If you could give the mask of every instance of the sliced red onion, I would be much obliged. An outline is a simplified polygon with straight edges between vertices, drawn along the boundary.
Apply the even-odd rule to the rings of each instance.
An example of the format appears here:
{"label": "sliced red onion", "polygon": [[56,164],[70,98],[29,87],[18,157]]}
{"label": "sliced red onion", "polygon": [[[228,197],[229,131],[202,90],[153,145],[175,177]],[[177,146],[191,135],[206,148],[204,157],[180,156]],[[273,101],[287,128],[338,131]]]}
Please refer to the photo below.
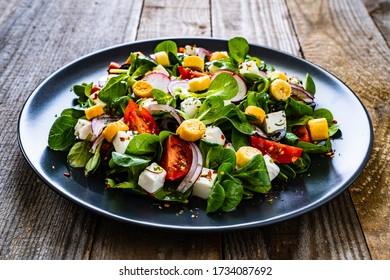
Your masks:
{"label": "sliced red onion", "polygon": [[171,114],[179,124],[181,124],[183,120],[173,107],[169,106],[170,105],[158,104],[153,104],[149,105],[147,110],[151,113],[153,114],[153,112],[158,112],[165,111]]}
{"label": "sliced red onion", "polygon": [[268,138],[267,134],[259,127],[255,125],[252,125],[253,128],[252,135],[259,136],[263,138]]}
{"label": "sliced red onion", "polygon": [[144,80],[151,84],[153,88],[155,88],[163,91],[167,93],[168,93],[168,86],[171,80],[170,79],[168,75],[158,72],[154,72],[156,73],[147,74],[149,75],[144,76],[142,80]]}
{"label": "sliced red onion", "polygon": [[117,121],[117,119],[112,117],[108,115],[101,115],[103,116],[93,118],[92,121],[92,126],[93,136],[98,137],[102,132],[105,127],[110,123]]}
{"label": "sliced red onion", "polygon": [[211,56],[211,52],[205,49],[205,48],[200,47],[198,48],[197,49],[197,53],[196,51],[197,56],[198,56],[202,59],[206,58],[204,57],[209,57]]}
{"label": "sliced red onion", "polygon": [[300,100],[308,104],[310,104],[314,102],[314,96],[307,91],[302,87],[293,83],[289,83],[291,87],[292,90],[291,95],[292,98]]}
{"label": "sliced red onion", "polygon": [[181,88],[182,89],[188,90],[189,88],[188,80],[172,80],[168,85],[168,92],[173,96],[175,96],[175,92],[179,89]]}
{"label": "sliced red onion", "polygon": [[201,174],[203,166],[203,159],[200,150],[198,146],[192,142],[189,142],[192,150],[192,162],[190,170],[179,185],[177,190],[182,193],[184,193],[193,186],[193,185],[199,177]]}
{"label": "sliced red onion", "polygon": [[93,153],[95,153],[96,149],[100,143],[104,140],[104,138],[103,134],[100,134],[94,141],[91,147],[92,154]]}

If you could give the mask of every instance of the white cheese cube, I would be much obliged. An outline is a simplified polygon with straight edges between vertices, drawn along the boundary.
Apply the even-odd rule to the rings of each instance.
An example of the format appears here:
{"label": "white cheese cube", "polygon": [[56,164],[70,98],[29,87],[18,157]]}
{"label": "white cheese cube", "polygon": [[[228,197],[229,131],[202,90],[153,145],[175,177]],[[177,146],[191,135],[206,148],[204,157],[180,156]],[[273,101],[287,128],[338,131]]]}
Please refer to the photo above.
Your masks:
{"label": "white cheese cube", "polygon": [[133,137],[134,135],[132,131],[118,131],[112,142],[116,152],[123,154],[124,154],[128,145],[130,141]]}
{"label": "white cheese cube", "polygon": [[246,62],[240,63],[239,68],[239,72],[242,76],[243,75],[246,73],[251,73],[259,75],[261,75],[261,73],[257,66],[256,62],[254,61],[250,61]]}
{"label": "white cheese cube", "polygon": [[201,102],[199,99],[191,97],[184,99],[183,101],[180,105],[181,111],[183,111],[190,119],[194,117],[197,113],[202,103]]}
{"label": "white cheese cube", "polygon": [[286,130],[287,128],[286,115],[284,111],[278,111],[272,113],[266,114],[266,116],[263,123],[263,126],[265,133],[270,134],[278,130],[282,129]]}
{"label": "white cheese cube", "polygon": [[277,166],[269,155],[263,155],[263,156],[266,166],[271,182],[274,178],[276,178],[280,171],[280,168]]}
{"label": "white cheese cube", "polygon": [[149,193],[153,193],[162,188],[165,182],[166,172],[163,168],[156,163],[153,163],[147,167],[146,168],[140,175],[138,181],[138,185],[140,186]]}
{"label": "white cheese cube", "polygon": [[196,55],[197,51],[197,49],[195,45],[186,45],[185,48],[185,54],[190,55]]}
{"label": "white cheese cube", "polygon": [[226,138],[220,128],[216,126],[207,126],[206,129],[205,133],[202,138],[204,140],[208,142],[215,143],[220,145],[224,145],[225,144]]}
{"label": "white cheese cube", "polygon": [[207,168],[202,167],[202,171],[200,176],[194,184],[193,186],[193,190],[192,195],[203,199],[207,199],[209,196],[212,188],[217,178],[217,172],[214,170]]}
{"label": "white cheese cube", "polygon": [[83,119],[79,119],[74,128],[75,130],[74,135],[78,137],[81,140],[86,140],[89,135],[91,136],[91,139],[89,140],[93,141],[95,138],[93,135],[92,126],[92,122],[88,120]]}
{"label": "white cheese cube", "polygon": [[158,103],[156,99],[152,98],[146,98],[142,100],[141,101],[139,104],[141,106],[147,109],[148,109],[150,105],[157,105]]}

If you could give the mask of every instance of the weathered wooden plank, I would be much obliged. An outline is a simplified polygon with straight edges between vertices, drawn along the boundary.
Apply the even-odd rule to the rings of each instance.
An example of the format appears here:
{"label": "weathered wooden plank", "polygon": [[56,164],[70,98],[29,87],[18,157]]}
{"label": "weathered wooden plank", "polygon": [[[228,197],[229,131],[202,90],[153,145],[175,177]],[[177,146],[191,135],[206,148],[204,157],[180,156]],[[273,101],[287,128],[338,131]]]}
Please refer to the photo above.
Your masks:
{"label": "weathered wooden plank", "polygon": [[369,13],[373,19],[376,25],[383,35],[386,41],[388,46],[390,45],[390,2],[385,0],[363,0],[364,3]]}
{"label": "weathered wooden plank", "polygon": [[[94,242],[91,258],[98,259],[104,258],[125,259],[217,259],[221,258],[221,242],[219,234],[210,234],[204,235],[185,232],[175,232],[144,228],[129,225],[125,225],[111,221],[98,224],[97,233]],[[199,36],[204,35],[208,36],[210,32],[209,5],[207,1],[202,0],[190,1],[181,0],[179,1],[167,1],[147,0],[144,5],[137,35],[137,40],[162,37]]]}
{"label": "weathered wooden plank", "polygon": [[[353,211],[353,207],[350,197],[345,195],[335,199],[336,202],[329,203],[316,210],[297,218],[274,225],[249,231],[228,233],[224,234],[224,257],[230,259],[243,259],[247,258],[258,259],[268,258],[273,259],[366,259],[370,257],[356,216]],[[252,43],[256,43],[279,49],[298,56],[302,55],[299,42],[300,38],[295,36],[295,23],[291,22],[289,9],[284,1],[244,1],[230,1],[228,7],[230,16],[226,17],[225,10],[221,9],[225,1],[212,1],[213,13],[213,36],[228,38],[235,36],[245,36]],[[346,212],[351,215],[341,215],[340,212]],[[257,240],[252,246],[248,246],[253,240]],[[338,233],[337,238],[332,235],[336,232]],[[238,20],[231,22],[231,17]],[[242,247],[250,250],[241,250]],[[328,244],[323,244],[325,239]]]}
{"label": "weathered wooden plank", "polygon": [[19,1],[1,1],[8,12],[1,14],[0,45],[0,65],[4,66],[0,74],[0,114],[3,124],[0,134],[2,140],[0,146],[0,210],[0,259],[88,259],[91,247],[97,216],[60,197],[41,182],[24,160],[17,144],[16,120],[22,105],[34,88],[49,74],[70,61],[95,50],[125,41],[135,39],[137,23],[141,12],[142,2],[136,1],[130,3],[124,0],[112,1],[32,1],[23,0]]}
{"label": "weathered wooden plank", "polygon": [[171,231],[142,227],[126,224],[119,223],[112,220],[101,219],[98,224],[99,234],[97,234],[94,241],[91,259],[154,259],[158,260],[175,259],[179,260],[184,259],[190,260],[197,259],[203,260],[212,259],[219,259],[221,255],[220,250],[221,246],[219,234],[215,233],[198,233]]}
{"label": "weathered wooden plank", "polygon": [[[296,1],[287,1],[290,11],[305,57],[329,70],[346,83],[360,98],[367,109],[371,117],[375,133],[373,150],[368,164],[350,190],[372,258],[377,259],[390,259],[390,234],[389,230],[390,220],[389,210],[390,204],[389,177],[390,179],[388,150],[390,145],[389,137],[390,119],[388,66],[390,57],[390,51],[381,34],[371,20],[367,19],[368,13],[361,1]],[[327,44],[319,44],[319,42],[327,42]]]}
{"label": "weathered wooden plank", "polygon": [[172,1],[164,0],[148,0],[145,1],[141,19],[137,35],[138,40],[162,37],[182,37],[187,36],[191,37],[198,36],[210,36],[211,32],[209,5],[208,1],[202,0],[195,0],[191,1],[179,0]]}

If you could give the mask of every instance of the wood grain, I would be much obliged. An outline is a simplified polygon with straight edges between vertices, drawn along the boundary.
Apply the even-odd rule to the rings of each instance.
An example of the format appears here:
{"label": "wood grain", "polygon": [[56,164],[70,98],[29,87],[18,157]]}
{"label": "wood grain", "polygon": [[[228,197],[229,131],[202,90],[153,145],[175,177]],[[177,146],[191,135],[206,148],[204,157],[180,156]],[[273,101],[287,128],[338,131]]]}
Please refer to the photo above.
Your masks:
{"label": "wood grain", "polygon": [[[4,122],[0,134],[0,255],[1,259],[257,259],[390,259],[390,220],[389,163],[390,89],[388,71],[389,60],[388,3],[383,0],[299,0],[231,0],[227,1],[217,0],[162,0],[128,1],[124,0],[48,1],[9,0],[0,2],[0,94],[0,119]],[[316,63],[335,74],[359,96],[371,116],[375,134],[373,151],[367,166],[361,175],[349,189],[328,203],[307,214],[271,226],[221,233],[196,233],[168,231],[129,225],[94,214],[61,197],[42,182],[25,161],[18,147],[16,121],[23,104],[32,91],[43,79],[62,66],[87,53],[116,44],[152,37],[210,36],[227,39],[236,36],[245,36],[250,42],[282,50]]]}
{"label": "wood grain", "polygon": [[[334,211],[334,204],[338,205],[339,210],[349,213],[353,213],[353,205],[348,195],[344,198],[340,197],[334,199],[342,203],[328,203],[319,209],[297,218],[261,229],[255,229],[243,234],[239,232],[228,233],[224,235],[224,249],[225,257],[231,259],[249,258],[260,259],[264,258],[277,259],[364,259],[370,258],[356,215],[350,215],[346,216]],[[236,11],[237,19],[234,26],[229,26],[230,22],[225,15],[225,11],[219,8],[223,6],[224,1],[212,1],[213,13],[213,26],[221,27],[213,31],[213,36],[229,38],[239,35],[248,36],[255,43],[266,45],[298,56],[305,55],[305,50],[300,50],[300,42],[295,36],[295,27],[290,18],[290,12],[284,1],[251,1],[246,5],[247,1],[230,1],[230,12]],[[337,234],[337,243],[331,243],[334,232],[343,234]],[[248,246],[248,240],[256,240],[255,246]],[[241,247],[252,249],[247,251],[237,250]],[[357,235],[350,234],[355,231]],[[219,30],[223,30],[220,35]]]}
{"label": "wood grain", "polygon": [[[385,41],[371,20],[367,20],[368,14],[361,2],[351,1],[296,1],[290,0],[288,4],[305,58],[318,64],[329,70],[346,83],[359,97],[369,112],[374,128],[374,147],[369,161],[363,172],[350,189],[351,195],[373,259],[390,259],[390,235],[389,231],[390,219],[389,209],[390,205],[389,178],[390,178],[388,153],[390,144],[389,132],[390,128],[390,111],[389,92],[390,86],[388,72],[390,53]],[[318,44],[326,40],[327,44]]]}
{"label": "wood grain", "polygon": [[363,0],[364,3],[367,8],[368,11],[379,30],[382,34],[387,43],[388,47],[390,44],[390,2],[387,0]]}
{"label": "wood grain", "polygon": [[0,44],[0,65],[5,66],[0,73],[0,117],[4,124],[1,130],[0,159],[0,203],[0,259],[87,259],[91,248],[97,216],[60,197],[41,182],[24,160],[17,144],[17,130],[16,125],[19,113],[24,102],[35,87],[47,76],[65,64],[92,51],[128,40],[135,40],[136,30],[127,26],[137,24],[143,3],[136,1],[129,5],[127,1],[1,1],[8,4],[6,13],[1,15]]}
{"label": "wood grain", "polygon": [[190,0],[192,1],[180,0],[171,1],[165,0],[145,0],[140,23],[138,29],[137,40],[164,37],[188,37],[205,36],[210,37],[211,33],[210,18],[210,10],[208,1],[202,0]]}

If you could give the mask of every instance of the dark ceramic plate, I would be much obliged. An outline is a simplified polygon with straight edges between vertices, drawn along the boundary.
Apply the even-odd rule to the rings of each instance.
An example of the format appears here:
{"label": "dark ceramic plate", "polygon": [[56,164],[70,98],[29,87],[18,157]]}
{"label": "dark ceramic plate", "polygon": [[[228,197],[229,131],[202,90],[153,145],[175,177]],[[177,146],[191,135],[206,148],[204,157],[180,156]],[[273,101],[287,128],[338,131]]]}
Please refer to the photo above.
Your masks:
{"label": "dark ceramic plate", "polygon": [[[93,211],[115,219],[136,224],[164,228],[187,230],[221,230],[260,226],[274,223],[306,213],[327,202],[342,192],[358,177],[368,160],[373,140],[372,126],[367,112],[355,94],[337,78],[319,67],[299,58],[271,49],[254,45],[250,45],[250,54],[260,58],[291,76],[295,75],[304,78],[306,73],[310,73],[314,80],[317,88],[316,101],[318,106],[330,109],[341,127],[342,137],[334,141],[333,146],[335,150],[334,159],[314,156],[308,173],[288,183],[286,187],[273,193],[272,204],[267,197],[261,196],[242,202],[236,210],[228,213],[208,215],[205,212],[205,201],[194,199],[186,206],[172,206],[168,208],[158,205],[149,198],[135,196],[116,190],[105,190],[104,174],[97,174],[97,177],[85,178],[81,172],[70,170],[66,163],[66,153],[52,151],[47,146],[48,133],[56,117],[64,109],[72,106],[74,95],[69,90],[74,84],[95,81],[106,74],[107,65],[112,61],[124,61],[131,51],[141,51],[146,54],[152,53],[154,48],[161,40],[149,40],[116,46],[87,55],[63,67],[46,79],[35,89],[26,102],[21,112],[18,125],[19,144],[24,155],[31,166],[46,184],[65,197]],[[226,40],[198,38],[175,39],[177,45],[196,44],[212,51],[228,49]],[[72,172],[72,179],[63,175]]]}

